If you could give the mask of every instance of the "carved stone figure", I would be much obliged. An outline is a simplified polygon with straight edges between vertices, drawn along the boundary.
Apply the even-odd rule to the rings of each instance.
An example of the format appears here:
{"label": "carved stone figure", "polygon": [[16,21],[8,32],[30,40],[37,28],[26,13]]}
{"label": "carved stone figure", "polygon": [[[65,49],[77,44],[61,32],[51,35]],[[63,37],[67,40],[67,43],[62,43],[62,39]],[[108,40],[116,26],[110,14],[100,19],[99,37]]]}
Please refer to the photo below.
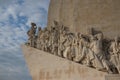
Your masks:
{"label": "carved stone figure", "polygon": [[[93,52],[90,48],[90,41],[89,43],[86,39],[82,38],[84,39],[81,39],[81,55],[79,59],[79,62],[87,66],[92,66],[91,63],[91,62],[94,58]],[[93,39],[94,41],[94,38]]]}
{"label": "carved stone figure", "polygon": [[73,34],[69,33],[70,34],[67,34],[66,38],[67,36],[65,43],[64,42],[65,49],[63,53],[63,57],[67,58],[68,59],[72,60],[72,55],[71,57],[72,54],[71,53],[72,49],[71,51],[73,39]]}
{"label": "carved stone figure", "polygon": [[77,50],[78,47],[77,46],[76,37],[74,33],[69,33],[68,36],[69,44],[70,42],[69,49],[67,54],[67,58],[70,60],[74,60],[73,59],[78,52],[78,48]]}
{"label": "carved stone figure", "polygon": [[109,73],[113,73],[110,68],[111,63],[107,60],[106,61],[106,56],[104,55],[102,42],[103,38],[103,34],[101,33],[98,34],[94,36],[98,37],[91,43],[91,47],[90,47],[93,52],[94,56],[93,63],[93,65],[96,69],[101,70],[105,68]]}
{"label": "carved stone figure", "polygon": [[57,32],[56,28],[53,28],[52,30],[51,37],[52,41],[51,39],[52,43],[51,41],[52,47],[52,52],[51,50],[52,54],[57,55],[58,51],[58,43]]}
{"label": "carved stone figure", "polygon": [[27,32],[28,38],[29,36],[28,42],[31,47],[35,47],[35,41],[36,35],[35,37],[36,32],[36,28],[37,28],[35,23],[31,23],[31,29]]}
{"label": "carved stone figure", "polygon": [[51,39],[50,37],[51,41],[51,45],[52,49],[51,47],[51,53],[55,55],[60,55],[58,54],[59,52],[59,47],[60,33],[60,27],[61,27],[59,23],[56,21],[54,21],[54,27],[50,27],[52,28],[51,31]]}
{"label": "carved stone figure", "polygon": [[43,50],[48,52],[49,42],[49,37],[50,39],[49,35],[49,32],[47,28],[44,28],[43,41]]}
{"label": "carved stone figure", "polygon": [[96,58],[92,61],[94,61],[93,64],[94,67],[99,69],[103,69],[102,59],[103,55],[102,49],[102,45],[101,41],[97,40],[97,38],[96,37],[92,37],[92,41],[93,40],[91,43],[90,48],[92,50],[93,54],[95,57]]}
{"label": "carved stone figure", "polygon": [[114,65],[117,69],[120,74],[120,44],[119,46],[120,43],[118,41],[118,37],[115,37],[114,42],[111,43],[109,51],[111,59],[110,57],[110,60]]}
{"label": "carved stone figure", "polygon": [[[76,45],[77,43],[78,51],[77,50],[78,54],[77,52],[74,59],[75,62],[81,62],[81,60],[83,60],[83,59],[85,55],[85,53],[82,54],[83,48],[87,46],[87,42],[83,36],[83,34],[78,33],[77,37],[78,36],[77,40],[78,38]],[[82,61],[82,62],[83,62],[83,61]]]}
{"label": "carved stone figure", "polygon": [[65,49],[65,45],[67,38],[67,33],[64,29],[62,32],[61,30],[59,42],[59,47],[58,56],[59,56],[63,57],[63,53]]}
{"label": "carved stone figure", "polygon": [[78,62],[79,62],[80,53],[79,40],[79,34],[78,32],[75,36],[74,40],[73,38],[72,47],[72,53],[73,61]]}
{"label": "carved stone figure", "polygon": [[41,37],[42,31],[40,26],[38,29],[37,40],[37,44],[36,44],[38,49],[41,49]]}

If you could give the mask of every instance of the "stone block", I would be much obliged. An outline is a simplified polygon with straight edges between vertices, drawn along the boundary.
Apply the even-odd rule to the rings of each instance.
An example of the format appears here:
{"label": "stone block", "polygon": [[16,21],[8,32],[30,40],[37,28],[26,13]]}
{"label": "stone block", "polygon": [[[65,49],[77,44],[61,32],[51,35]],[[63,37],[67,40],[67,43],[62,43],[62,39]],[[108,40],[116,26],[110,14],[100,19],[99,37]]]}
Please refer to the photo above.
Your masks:
{"label": "stone block", "polygon": [[[106,74],[107,76],[108,74],[104,72],[98,71],[95,69],[88,67],[85,66],[74,62],[57,56],[51,54],[34,48],[24,45],[22,45],[22,48],[25,59],[29,69],[31,75],[33,79],[34,80],[105,80],[105,78]],[[107,77],[106,79],[109,80]],[[114,79],[117,80],[119,79]]]}

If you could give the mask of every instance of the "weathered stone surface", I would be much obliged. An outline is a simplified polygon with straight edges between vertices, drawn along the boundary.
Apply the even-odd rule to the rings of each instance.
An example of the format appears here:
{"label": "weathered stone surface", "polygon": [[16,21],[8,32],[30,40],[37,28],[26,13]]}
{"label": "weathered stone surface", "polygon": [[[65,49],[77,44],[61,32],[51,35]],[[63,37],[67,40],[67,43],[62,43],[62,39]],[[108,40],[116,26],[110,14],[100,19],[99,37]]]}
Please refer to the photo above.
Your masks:
{"label": "weathered stone surface", "polygon": [[62,24],[67,26],[70,27],[71,30],[75,32],[75,31],[79,32],[86,33],[86,29],[92,27],[97,29],[103,31],[104,35],[108,37],[113,37],[120,34],[120,4],[120,0],[51,0],[49,11],[48,18],[48,26],[52,26],[53,21],[56,20],[62,23]]}
{"label": "weathered stone surface", "polygon": [[105,76],[105,80],[120,80],[120,75],[118,74],[114,75],[109,75]]}
{"label": "weathered stone surface", "polygon": [[33,80],[105,80],[105,75],[107,75],[107,73],[99,71],[96,70],[85,66],[71,61],[67,60],[66,59],[55,56],[46,52],[41,51],[34,48],[28,46],[22,45],[23,52],[30,71],[31,77],[32,75]]}

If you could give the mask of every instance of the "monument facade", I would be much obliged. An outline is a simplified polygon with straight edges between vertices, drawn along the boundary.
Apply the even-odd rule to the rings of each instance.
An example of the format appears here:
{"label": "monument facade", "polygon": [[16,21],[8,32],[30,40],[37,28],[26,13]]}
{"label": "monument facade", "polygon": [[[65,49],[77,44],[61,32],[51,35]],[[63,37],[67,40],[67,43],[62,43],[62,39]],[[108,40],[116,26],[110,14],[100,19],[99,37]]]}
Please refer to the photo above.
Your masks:
{"label": "monument facade", "polygon": [[[119,80],[120,78],[120,40],[119,36],[120,30],[119,24],[120,20],[119,15],[120,17],[119,11],[120,11],[118,3],[120,3],[120,1],[118,0],[105,0],[107,1],[101,0],[61,0],[57,1],[55,0],[51,0],[48,17],[48,26],[43,29],[37,27],[36,23],[31,23],[31,27],[27,33],[28,37],[28,41],[26,43],[23,47],[24,54],[30,70],[30,72],[33,78],[33,80],[64,80],[62,79],[69,80],[86,80],[90,79],[95,80]],[[55,69],[60,69],[59,75],[58,73],[59,78],[54,76],[53,73]],[[67,66],[70,67],[69,71],[67,69],[69,77],[65,77],[68,75],[63,73],[66,72]],[[54,66],[53,70],[50,65],[52,64],[55,65],[60,65],[58,66]],[[80,72],[78,73],[76,68],[78,68],[79,67]],[[94,72],[90,76],[90,71]],[[74,67],[71,72],[71,66]],[[43,73],[41,73],[42,69],[44,69]],[[95,74],[97,74],[97,76],[95,79]],[[64,61],[67,60],[66,64]],[[57,58],[59,59],[61,60],[57,60]],[[80,76],[77,75],[79,74]]]}

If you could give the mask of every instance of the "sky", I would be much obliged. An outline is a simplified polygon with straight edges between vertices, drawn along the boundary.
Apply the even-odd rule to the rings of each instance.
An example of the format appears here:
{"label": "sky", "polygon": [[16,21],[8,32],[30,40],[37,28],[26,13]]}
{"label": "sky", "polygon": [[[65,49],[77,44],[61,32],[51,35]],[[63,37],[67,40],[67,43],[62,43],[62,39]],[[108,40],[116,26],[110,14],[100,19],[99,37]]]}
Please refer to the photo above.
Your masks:
{"label": "sky", "polygon": [[34,22],[39,26],[43,28],[44,27],[46,27],[47,23],[47,17],[49,4],[50,0],[0,0],[0,80],[32,80],[26,64],[25,61],[22,51],[20,46],[26,42],[28,38],[27,34],[26,33],[30,28],[31,27],[30,23],[33,22]]}

